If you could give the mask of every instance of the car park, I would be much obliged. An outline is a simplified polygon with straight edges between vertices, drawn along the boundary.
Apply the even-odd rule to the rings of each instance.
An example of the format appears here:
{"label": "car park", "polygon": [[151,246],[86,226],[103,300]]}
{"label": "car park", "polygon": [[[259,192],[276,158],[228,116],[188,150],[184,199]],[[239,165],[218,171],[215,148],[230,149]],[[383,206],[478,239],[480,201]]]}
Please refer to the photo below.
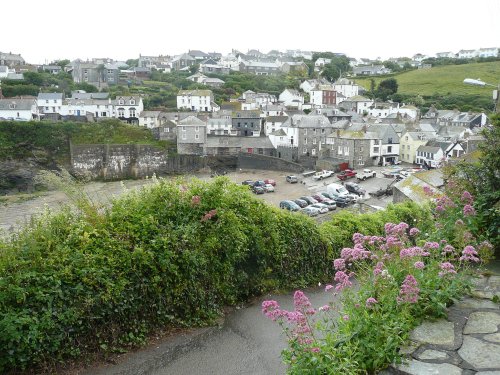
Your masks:
{"label": "car park", "polygon": [[298,179],[297,176],[293,175],[290,175],[286,176],[286,181],[289,183],[298,183]]}
{"label": "car park", "polygon": [[301,208],[307,207],[309,204],[308,202],[302,199],[296,199],[292,201],[295,203]]}
{"label": "car park", "polygon": [[305,201],[310,205],[317,203],[319,202],[312,197],[310,196],[302,196],[299,198]]}
{"label": "car park", "polygon": [[276,186],[276,181],[273,179],[266,179],[263,181],[267,184],[269,184],[273,186]]}
{"label": "car park", "polygon": [[264,191],[268,193],[270,192],[274,192],[275,190],[273,185],[269,184],[265,184],[263,187]]}
{"label": "car park", "polygon": [[328,206],[322,203],[316,203],[314,204],[313,204],[309,207],[313,207],[319,209],[320,213],[320,214],[324,214],[329,212]]}
{"label": "car park", "polygon": [[307,206],[307,207],[301,209],[301,212],[307,215],[312,217],[314,216],[318,216],[320,212],[321,211],[317,208],[311,206]]}
{"label": "car park", "polygon": [[347,191],[352,194],[355,194],[359,196],[363,196],[366,194],[366,190],[361,188],[360,185],[354,182],[346,182],[344,185]]}
{"label": "car park", "polygon": [[285,209],[291,211],[298,211],[301,209],[297,204],[290,200],[284,200],[279,203],[279,207],[282,209]]}
{"label": "car park", "polygon": [[261,186],[253,186],[252,191],[256,194],[264,194],[265,192],[264,188]]}

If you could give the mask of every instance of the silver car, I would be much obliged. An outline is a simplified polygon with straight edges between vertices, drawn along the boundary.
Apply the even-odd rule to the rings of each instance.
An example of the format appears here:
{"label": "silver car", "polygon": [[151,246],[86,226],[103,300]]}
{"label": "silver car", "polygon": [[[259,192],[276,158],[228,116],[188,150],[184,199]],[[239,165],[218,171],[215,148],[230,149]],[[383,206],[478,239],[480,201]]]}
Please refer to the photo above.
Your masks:
{"label": "silver car", "polygon": [[311,217],[316,216],[318,216],[320,213],[320,209],[311,206],[307,206],[307,207],[301,209],[301,212]]}

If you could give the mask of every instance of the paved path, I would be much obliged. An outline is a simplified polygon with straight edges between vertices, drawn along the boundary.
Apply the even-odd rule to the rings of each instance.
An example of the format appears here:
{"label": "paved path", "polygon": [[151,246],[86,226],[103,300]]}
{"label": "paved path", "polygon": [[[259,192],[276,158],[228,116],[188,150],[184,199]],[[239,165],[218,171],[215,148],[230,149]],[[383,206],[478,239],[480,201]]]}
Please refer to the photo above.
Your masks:
{"label": "paved path", "polygon": [[433,322],[425,322],[411,333],[411,344],[404,349],[408,356],[409,361],[405,364],[388,369],[384,374],[402,374],[423,375],[427,374],[444,375],[500,375],[500,306],[498,302],[500,295],[500,276],[477,278],[472,295],[463,299],[449,308],[447,319],[443,319]]}

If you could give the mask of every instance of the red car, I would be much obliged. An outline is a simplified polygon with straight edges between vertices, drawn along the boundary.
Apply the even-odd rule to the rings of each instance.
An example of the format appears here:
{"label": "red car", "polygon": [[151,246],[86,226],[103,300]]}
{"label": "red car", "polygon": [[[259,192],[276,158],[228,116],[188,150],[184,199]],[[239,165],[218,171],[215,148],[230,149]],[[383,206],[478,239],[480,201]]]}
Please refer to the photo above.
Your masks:
{"label": "red car", "polygon": [[338,180],[342,180],[342,181],[347,179],[356,177],[357,172],[350,169],[346,169],[336,176],[340,179]]}
{"label": "red car", "polygon": [[275,180],[271,179],[266,179],[263,181],[267,184],[269,184],[273,186],[276,186],[276,184]]}

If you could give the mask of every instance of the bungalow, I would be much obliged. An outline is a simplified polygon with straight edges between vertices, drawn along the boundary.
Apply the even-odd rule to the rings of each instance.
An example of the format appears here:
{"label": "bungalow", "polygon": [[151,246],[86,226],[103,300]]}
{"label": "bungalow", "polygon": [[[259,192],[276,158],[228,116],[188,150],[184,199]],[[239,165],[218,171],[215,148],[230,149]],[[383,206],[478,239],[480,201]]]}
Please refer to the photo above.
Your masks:
{"label": "bungalow", "polygon": [[275,63],[271,62],[266,62],[254,61],[248,62],[243,60],[239,65],[239,71],[252,74],[259,75],[277,75],[281,73],[279,65]]}
{"label": "bungalow", "polygon": [[358,66],[353,68],[353,72],[354,76],[361,75],[379,75],[391,73],[391,70],[387,68],[383,65],[372,65],[370,66]]}

